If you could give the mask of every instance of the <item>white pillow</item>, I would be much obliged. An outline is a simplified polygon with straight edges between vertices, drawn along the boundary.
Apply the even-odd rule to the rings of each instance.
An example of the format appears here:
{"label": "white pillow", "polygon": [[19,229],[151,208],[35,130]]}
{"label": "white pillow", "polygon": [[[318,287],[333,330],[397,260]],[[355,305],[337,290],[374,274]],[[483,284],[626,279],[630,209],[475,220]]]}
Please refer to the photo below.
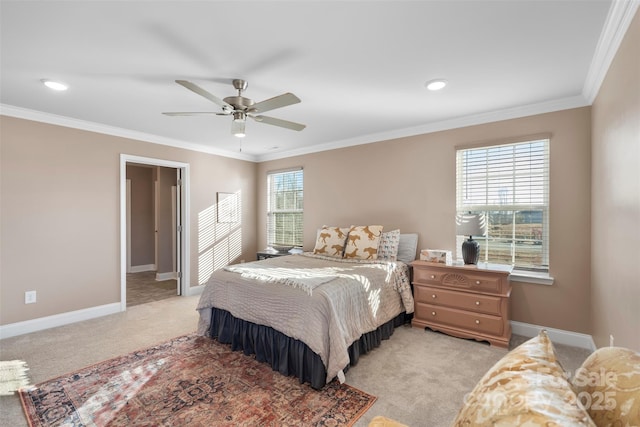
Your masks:
{"label": "white pillow", "polygon": [[418,233],[409,233],[407,234],[400,234],[399,244],[397,256],[397,260],[408,264],[416,259],[416,255],[418,239]]}

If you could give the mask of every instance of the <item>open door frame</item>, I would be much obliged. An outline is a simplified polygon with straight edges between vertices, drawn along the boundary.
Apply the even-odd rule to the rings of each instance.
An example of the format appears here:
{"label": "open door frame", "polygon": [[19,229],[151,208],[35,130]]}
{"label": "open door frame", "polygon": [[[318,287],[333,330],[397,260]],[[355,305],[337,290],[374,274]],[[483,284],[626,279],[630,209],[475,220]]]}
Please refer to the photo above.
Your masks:
{"label": "open door frame", "polygon": [[179,212],[176,212],[182,221],[181,237],[177,241],[176,251],[180,254],[177,269],[179,276],[178,281],[180,285],[180,295],[189,295],[190,271],[190,249],[189,199],[190,195],[189,178],[189,164],[185,163],[130,155],[120,154],[120,260],[121,292],[120,311],[126,311],[126,281],[127,259],[127,198],[126,167],[127,163],[134,163],[173,168],[177,169],[181,180],[181,191],[176,191],[180,199],[177,204]]}

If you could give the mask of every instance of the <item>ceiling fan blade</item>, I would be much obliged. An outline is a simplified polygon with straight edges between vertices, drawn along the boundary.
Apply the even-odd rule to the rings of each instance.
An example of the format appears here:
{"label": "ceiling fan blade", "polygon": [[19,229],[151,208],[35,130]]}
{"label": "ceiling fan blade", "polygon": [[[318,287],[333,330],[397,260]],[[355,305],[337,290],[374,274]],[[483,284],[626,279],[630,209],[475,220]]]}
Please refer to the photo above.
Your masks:
{"label": "ceiling fan blade", "polygon": [[261,113],[294,104],[301,102],[301,101],[298,97],[291,93],[286,93],[260,102],[259,102],[251,106],[250,111],[253,113]]}
{"label": "ceiling fan blade", "polygon": [[187,116],[206,115],[219,115],[223,113],[211,112],[163,112],[162,114],[169,116]]}
{"label": "ceiling fan blade", "polygon": [[221,99],[218,98],[202,88],[195,84],[185,80],[175,80],[175,82],[188,89],[202,96],[223,108],[223,110],[233,110],[234,108],[229,104]]}
{"label": "ceiling fan blade", "polygon": [[306,125],[284,120],[267,116],[263,116],[259,115],[260,116],[249,116],[258,122],[277,126],[297,131],[303,130],[306,126]]}

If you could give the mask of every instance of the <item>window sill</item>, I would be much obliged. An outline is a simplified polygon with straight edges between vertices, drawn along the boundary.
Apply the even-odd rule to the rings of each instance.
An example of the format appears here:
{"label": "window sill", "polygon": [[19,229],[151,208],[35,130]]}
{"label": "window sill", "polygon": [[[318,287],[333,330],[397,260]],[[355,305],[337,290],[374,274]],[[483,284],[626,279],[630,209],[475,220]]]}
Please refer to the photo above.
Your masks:
{"label": "window sill", "polygon": [[537,284],[551,286],[554,282],[554,278],[547,273],[539,273],[522,270],[513,270],[510,276],[510,280],[514,282],[520,282]]}

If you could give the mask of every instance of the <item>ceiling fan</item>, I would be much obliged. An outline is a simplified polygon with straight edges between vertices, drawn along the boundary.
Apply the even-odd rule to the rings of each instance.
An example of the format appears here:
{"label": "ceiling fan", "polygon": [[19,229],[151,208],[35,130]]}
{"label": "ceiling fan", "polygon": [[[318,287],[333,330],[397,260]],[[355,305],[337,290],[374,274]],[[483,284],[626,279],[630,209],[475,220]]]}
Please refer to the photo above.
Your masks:
{"label": "ceiling fan", "polygon": [[246,118],[249,117],[258,122],[281,127],[297,131],[303,130],[306,126],[302,124],[267,116],[262,115],[264,112],[294,104],[301,102],[299,98],[291,93],[287,93],[256,103],[250,99],[242,96],[242,92],[247,89],[248,85],[247,81],[240,79],[233,79],[232,83],[234,87],[238,92],[237,96],[231,96],[220,99],[197,85],[188,81],[182,80],[176,80],[175,82],[218,105],[222,108],[222,112],[164,112],[163,114],[170,116],[213,115],[219,115],[232,116],[233,118],[231,129],[231,133],[238,137],[244,137]]}

